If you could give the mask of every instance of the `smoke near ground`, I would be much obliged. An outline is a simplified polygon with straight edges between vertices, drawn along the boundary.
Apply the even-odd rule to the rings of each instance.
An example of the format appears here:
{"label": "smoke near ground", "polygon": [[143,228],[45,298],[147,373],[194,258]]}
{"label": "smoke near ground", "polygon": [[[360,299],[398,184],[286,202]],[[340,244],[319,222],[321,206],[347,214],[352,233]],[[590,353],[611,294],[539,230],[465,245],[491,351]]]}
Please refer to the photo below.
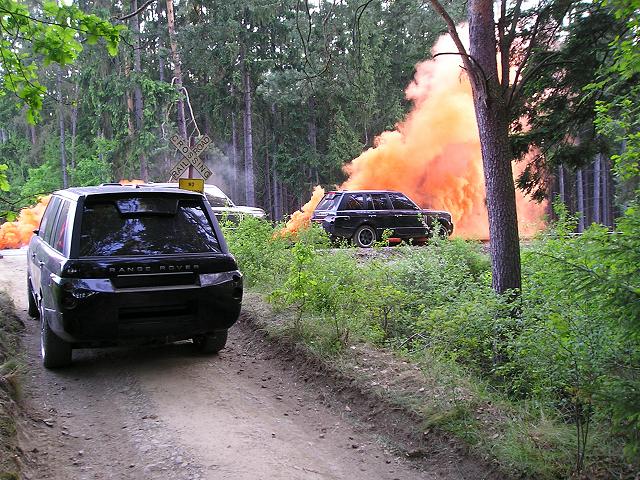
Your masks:
{"label": "smoke near ground", "polygon": [[0,225],[0,249],[13,248],[18,248],[28,243],[35,229],[39,228],[40,220],[49,201],[50,196],[40,198],[39,203],[32,207],[22,209],[17,217],[16,221],[6,222]]}
{"label": "smoke near ground", "polygon": [[[376,138],[374,146],[343,167],[349,177],[338,189],[385,189],[402,191],[424,208],[447,210],[452,214],[455,226],[454,235],[469,238],[488,238],[488,222],[480,146],[470,84],[460,65],[459,55],[441,55],[417,64],[414,79],[406,90],[406,95],[413,103],[413,109],[394,131],[386,131]],[[522,192],[516,191],[520,234],[527,237],[542,228],[545,205],[529,201]],[[307,222],[320,198],[315,190],[312,201],[305,205],[300,213],[293,216],[286,228],[291,233]],[[456,48],[449,36],[445,35],[440,38],[432,50],[433,55],[456,52]],[[516,174],[525,166],[515,164]]]}

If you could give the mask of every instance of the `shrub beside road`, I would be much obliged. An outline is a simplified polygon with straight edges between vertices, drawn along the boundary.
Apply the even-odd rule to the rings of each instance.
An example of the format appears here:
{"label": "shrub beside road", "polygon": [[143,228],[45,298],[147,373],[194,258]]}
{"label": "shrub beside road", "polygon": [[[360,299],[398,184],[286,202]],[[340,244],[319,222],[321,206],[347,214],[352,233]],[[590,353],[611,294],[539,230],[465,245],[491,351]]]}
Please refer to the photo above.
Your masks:
{"label": "shrub beside road", "polygon": [[[640,248],[637,214],[632,211],[619,223],[623,235],[610,235],[603,228],[593,227],[582,237],[572,237],[573,219],[565,217],[552,229],[523,248],[524,286],[516,307],[505,298],[495,295],[491,288],[489,259],[478,244],[460,240],[436,241],[424,247],[375,248],[367,252],[357,249],[331,249],[319,228],[303,231],[295,241],[277,237],[269,224],[249,219],[227,233],[232,252],[236,255],[248,286],[268,300],[281,319],[264,326],[274,335],[302,345],[310,354],[348,371],[375,392],[421,419],[421,429],[442,432],[462,440],[476,455],[498,465],[507,474],[546,478],[565,478],[571,475],[585,475],[591,478],[630,475],[637,471],[638,414],[633,395],[637,392],[639,350],[633,315],[638,306],[637,293],[628,285],[637,285],[638,272],[624,265],[639,265],[633,257]],[[421,381],[398,382],[398,369],[349,367],[358,364],[353,355],[363,350],[391,352],[411,372],[419,371]]]}

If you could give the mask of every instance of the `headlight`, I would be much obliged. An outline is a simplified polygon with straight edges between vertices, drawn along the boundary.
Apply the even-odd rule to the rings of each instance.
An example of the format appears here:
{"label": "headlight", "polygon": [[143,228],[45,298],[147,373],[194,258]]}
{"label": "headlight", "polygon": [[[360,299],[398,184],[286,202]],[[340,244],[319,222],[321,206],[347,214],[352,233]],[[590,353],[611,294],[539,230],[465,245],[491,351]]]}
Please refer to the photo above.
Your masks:
{"label": "headlight", "polygon": [[199,275],[200,283],[202,287],[218,285],[229,282],[233,282],[233,286],[240,286],[242,283],[242,275],[238,270],[232,271],[215,273],[201,274]]}

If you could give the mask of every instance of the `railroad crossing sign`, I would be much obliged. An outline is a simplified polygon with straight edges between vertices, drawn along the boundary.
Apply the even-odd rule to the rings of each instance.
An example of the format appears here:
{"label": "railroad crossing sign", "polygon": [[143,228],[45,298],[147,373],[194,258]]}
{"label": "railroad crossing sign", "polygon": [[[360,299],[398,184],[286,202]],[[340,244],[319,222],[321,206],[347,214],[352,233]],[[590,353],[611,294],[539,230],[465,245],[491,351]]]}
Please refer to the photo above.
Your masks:
{"label": "railroad crossing sign", "polygon": [[170,138],[171,143],[176,147],[183,157],[173,168],[170,173],[172,179],[178,179],[188,167],[193,166],[206,181],[212,174],[209,169],[199,157],[199,156],[207,147],[212,141],[207,135],[203,136],[197,145],[191,148],[186,140],[176,134]]}

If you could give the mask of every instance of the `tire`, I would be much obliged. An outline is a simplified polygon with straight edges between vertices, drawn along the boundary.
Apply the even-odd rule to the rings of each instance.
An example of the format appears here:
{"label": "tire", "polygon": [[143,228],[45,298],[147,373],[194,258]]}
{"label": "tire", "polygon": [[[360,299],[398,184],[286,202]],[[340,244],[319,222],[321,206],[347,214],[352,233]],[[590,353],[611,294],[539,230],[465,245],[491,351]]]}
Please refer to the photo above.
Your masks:
{"label": "tire", "polygon": [[44,366],[49,369],[57,368],[69,365],[71,363],[72,355],[72,349],[69,343],[59,338],[51,329],[48,323],[41,314],[42,321],[41,336],[41,353]]}
{"label": "tire", "polygon": [[38,306],[34,297],[33,291],[30,282],[29,278],[27,278],[27,285],[28,307],[28,315],[34,318],[39,318],[39,311]]}
{"label": "tire", "polygon": [[447,239],[449,236],[449,231],[447,227],[442,223],[438,221],[438,226],[436,232],[436,234],[437,238],[442,239]]}
{"label": "tire", "polygon": [[193,342],[195,350],[200,353],[204,353],[213,354],[217,353],[225,347],[227,341],[228,333],[225,329],[211,334],[200,335],[193,338]]}
{"label": "tire", "polygon": [[367,225],[361,225],[356,231],[353,236],[353,241],[358,247],[365,248],[369,248],[373,246],[377,239],[376,232],[371,226]]}

